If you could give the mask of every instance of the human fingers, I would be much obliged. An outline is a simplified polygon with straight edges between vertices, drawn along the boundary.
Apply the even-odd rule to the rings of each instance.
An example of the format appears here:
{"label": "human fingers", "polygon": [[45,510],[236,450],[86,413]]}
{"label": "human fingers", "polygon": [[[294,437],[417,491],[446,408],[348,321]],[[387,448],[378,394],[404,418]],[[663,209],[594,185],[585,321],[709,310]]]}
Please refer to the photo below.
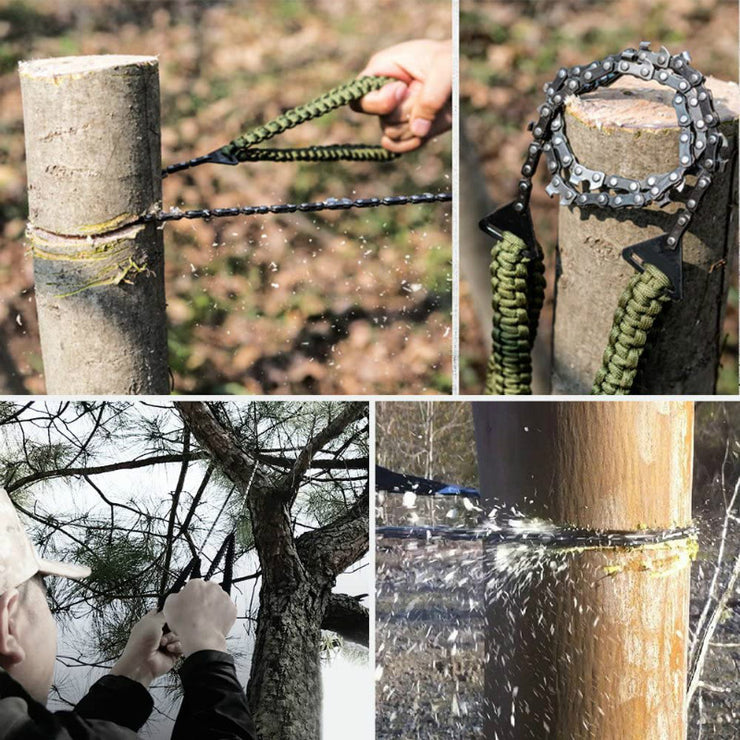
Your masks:
{"label": "human fingers", "polygon": [[396,81],[385,85],[380,89],[368,93],[360,99],[351,103],[351,107],[358,112],[374,115],[385,115],[391,113],[400,104],[407,92],[407,86],[404,82]]}
{"label": "human fingers", "polygon": [[451,68],[445,63],[440,62],[431,67],[418,95],[414,102],[409,125],[411,130],[416,136],[425,137],[431,134],[433,124],[446,107],[450,98],[452,81],[451,74]]}
{"label": "human fingers", "polygon": [[423,140],[417,137],[401,140],[392,139],[387,136],[383,136],[381,140],[381,145],[389,151],[399,154],[404,154],[419,148],[423,142]]}

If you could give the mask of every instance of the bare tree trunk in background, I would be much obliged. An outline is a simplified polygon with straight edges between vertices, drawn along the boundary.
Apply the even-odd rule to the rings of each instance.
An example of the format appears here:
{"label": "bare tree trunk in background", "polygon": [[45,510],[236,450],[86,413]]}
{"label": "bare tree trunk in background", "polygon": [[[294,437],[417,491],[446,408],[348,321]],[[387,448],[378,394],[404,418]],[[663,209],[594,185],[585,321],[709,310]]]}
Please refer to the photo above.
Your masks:
{"label": "bare tree trunk in background", "polygon": [[[707,81],[732,149],[732,162],[724,173],[717,173],[683,241],[683,299],[668,304],[655,330],[653,347],[645,354],[640,393],[667,394],[710,394],[714,392],[722,337],[721,332],[732,260],[737,249],[736,177],[737,122],[740,111],[740,93],[736,84],[711,79]],[[621,249],[668,231],[675,219],[676,203],[667,207],[616,211],[612,209],[561,207],[559,213],[559,245],[560,275],[558,279],[553,344],[552,388],[554,394],[588,394],[605,349],[618,299],[635,270],[621,258]],[[656,83],[623,78],[613,85],[570,100],[565,116],[566,128],[575,156],[586,166],[612,174],[640,178],[673,170],[677,163],[680,130],[672,103],[673,91]]]}
{"label": "bare tree trunk in background", "polygon": [[[481,231],[478,224],[481,219],[496,208],[488,192],[483,170],[475,147],[465,133],[464,120],[460,121],[460,194],[458,199],[460,212],[460,243],[459,252],[461,277],[466,283],[480,327],[486,353],[490,354],[492,343],[491,333],[493,316],[491,274],[490,270],[492,238]],[[546,338],[550,335],[549,327],[541,326],[538,335],[540,339],[536,342],[532,352],[533,368],[532,388],[535,394],[547,394],[550,389],[550,349]]]}
{"label": "bare tree trunk in background", "polygon": [[[509,572],[505,560],[514,556],[509,546],[491,548],[492,571],[501,568],[510,579],[488,602],[488,660],[485,679],[488,720],[485,736],[508,740],[683,740],[686,735],[686,661],[688,636],[690,556],[686,540],[670,544],[623,548],[574,549],[566,554],[552,550],[535,571]],[[693,444],[693,405],[689,402],[544,402],[474,403],[481,490],[486,511],[497,503],[561,525],[633,531],[645,528],[666,529],[690,524]]]}
{"label": "bare tree trunk in background", "polygon": [[460,193],[458,198],[460,213],[460,275],[466,282],[483,335],[486,351],[491,352],[491,328],[493,315],[491,289],[490,266],[491,239],[479,229],[478,222],[494,208],[492,200],[488,194],[485,179],[476,149],[465,133],[464,119],[461,118],[460,131]]}
{"label": "bare tree trunk in background", "polygon": [[[368,623],[367,610],[352,607],[351,597],[331,594],[337,577],[367,551],[369,539],[369,496],[367,490],[346,513],[327,525],[293,538],[291,510],[300,483],[316,451],[363,415],[366,403],[346,403],[341,413],[315,436],[299,454],[293,468],[276,483],[270,481],[257,470],[247,498],[262,575],[257,632],[248,690],[249,702],[261,740],[302,740],[321,737],[321,709],[320,642],[322,628],[332,629],[353,640],[363,633],[367,642]],[[209,408],[201,403],[181,403],[179,407],[194,436],[238,487],[246,491],[255,467],[255,461],[219,422]],[[365,629],[357,629],[363,610]],[[344,621],[348,630],[341,629]]]}
{"label": "bare tree trunk in background", "polygon": [[47,392],[58,394],[165,394],[169,393],[162,233],[156,224],[133,224],[139,217],[160,205],[161,196],[158,62],[154,57],[108,55],[39,60],[20,64],[23,100],[29,199],[29,239],[34,259],[35,289]]}

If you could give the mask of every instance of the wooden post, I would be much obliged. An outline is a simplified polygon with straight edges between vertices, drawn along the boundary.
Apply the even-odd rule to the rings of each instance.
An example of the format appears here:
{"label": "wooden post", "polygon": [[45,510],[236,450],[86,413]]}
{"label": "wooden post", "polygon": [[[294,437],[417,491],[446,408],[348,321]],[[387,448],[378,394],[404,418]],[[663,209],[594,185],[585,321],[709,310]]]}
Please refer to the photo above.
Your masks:
{"label": "wooden post", "polygon": [[[513,576],[504,593],[494,593],[488,604],[486,695],[488,714],[486,736],[504,740],[591,740],[684,740],[686,733],[686,658],[689,610],[690,546],[686,540],[672,544],[644,546],[634,549],[576,549],[566,554],[549,551],[537,573],[528,572]],[[630,530],[684,526],[690,522],[693,438],[693,405],[689,402],[490,402],[473,404],[483,506],[491,508],[495,501],[516,507],[528,516],[589,528]],[[504,568],[511,546],[491,547],[491,571]]]}
{"label": "wooden post", "polygon": [[132,225],[138,217],[161,204],[161,173],[158,63],[154,57],[112,55],[48,59],[20,63],[27,162],[29,209],[28,237],[34,261],[37,306],[47,392],[57,394],[164,394],[169,393],[162,234],[155,224]]}
{"label": "wooden post", "polygon": [[[684,272],[684,299],[670,304],[655,334],[655,345],[645,357],[643,383],[635,392],[658,394],[713,394],[722,338],[722,324],[729,280],[737,247],[736,188],[737,123],[740,112],[740,93],[737,85],[709,78],[706,85],[712,90],[723,131],[731,142],[732,160],[725,172],[716,176],[683,242]],[[559,208],[559,266],[553,347],[552,389],[555,394],[588,394],[605,349],[618,299],[634,271],[621,257],[621,249],[665,232],[675,219],[676,203],[664,208],[634,209],[618,211],[594,208]],[[612,86],[570,100],[565,113],[566,130],[576,157],[585,165],[612,174],[641,178],[673,169],[678,161],[679,131],[670,88],[632,78],[621,78]]]}

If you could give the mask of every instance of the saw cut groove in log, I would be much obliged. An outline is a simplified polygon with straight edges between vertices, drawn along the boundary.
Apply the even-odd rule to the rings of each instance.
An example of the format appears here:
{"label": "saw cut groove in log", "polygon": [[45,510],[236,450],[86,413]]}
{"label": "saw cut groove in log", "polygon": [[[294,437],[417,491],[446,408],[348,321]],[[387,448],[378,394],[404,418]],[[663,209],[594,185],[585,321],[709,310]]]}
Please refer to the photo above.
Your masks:
{"label": "saw cut groove in log", "polygon": [[164,394],[169,393],[162,234],[155,224],[132,226],[142,215],[161,208],[161,178],[158,62],[153,56],[103,55],[36,60],[20,64],[28,177],[29,217],[28,239],[33,257],[38,317],[47,393],[60,394]]}

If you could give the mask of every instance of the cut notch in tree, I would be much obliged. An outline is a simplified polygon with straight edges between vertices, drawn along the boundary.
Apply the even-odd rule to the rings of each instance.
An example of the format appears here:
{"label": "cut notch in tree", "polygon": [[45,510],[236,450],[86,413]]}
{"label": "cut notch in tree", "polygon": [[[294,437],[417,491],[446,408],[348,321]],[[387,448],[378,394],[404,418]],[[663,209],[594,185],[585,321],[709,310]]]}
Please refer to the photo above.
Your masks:
{"label": "cut notch in tree", "polygon": [[44,59],[20,64],[28,176],[29,220],[28,237],[34,261],[35,288],[47,393],[65,394],[165,394],[169,392],[164,281],[163,235],[155,224],[134,224],[141,215],[161,206],[161,176],[158,63],[155,57],[107,55]]}
{"label": "cut notch in tree", "polygon": [[[737,119],[740,114],[740,92],[736,84],[707,78],[707,86],[711,91],[732,153],[725,173],[717,173],[683,241],[683,300],[671,302],[651,336],[651,346],[643,356],[634,392],[664,394],[713,393],[718,369],[723,316],[736,244],[737,219],[736,206]],[[618,211],[596,208],[562,207],[559,211],[559,270],[553,344],[552,389],[555,394],[587,394],[601,362],[619,296],[633,275],[633,268],[621,258],[622,249],[663,233],[675,217],[676,203],[662,209],[655,207]],[[613,85],[570,100],[566,106],[565,125],[575,155],[582,164],[612,174],[639,178],[676,168],[681,128],[677,126],[671,91],[654,83],[624,77]]]}

